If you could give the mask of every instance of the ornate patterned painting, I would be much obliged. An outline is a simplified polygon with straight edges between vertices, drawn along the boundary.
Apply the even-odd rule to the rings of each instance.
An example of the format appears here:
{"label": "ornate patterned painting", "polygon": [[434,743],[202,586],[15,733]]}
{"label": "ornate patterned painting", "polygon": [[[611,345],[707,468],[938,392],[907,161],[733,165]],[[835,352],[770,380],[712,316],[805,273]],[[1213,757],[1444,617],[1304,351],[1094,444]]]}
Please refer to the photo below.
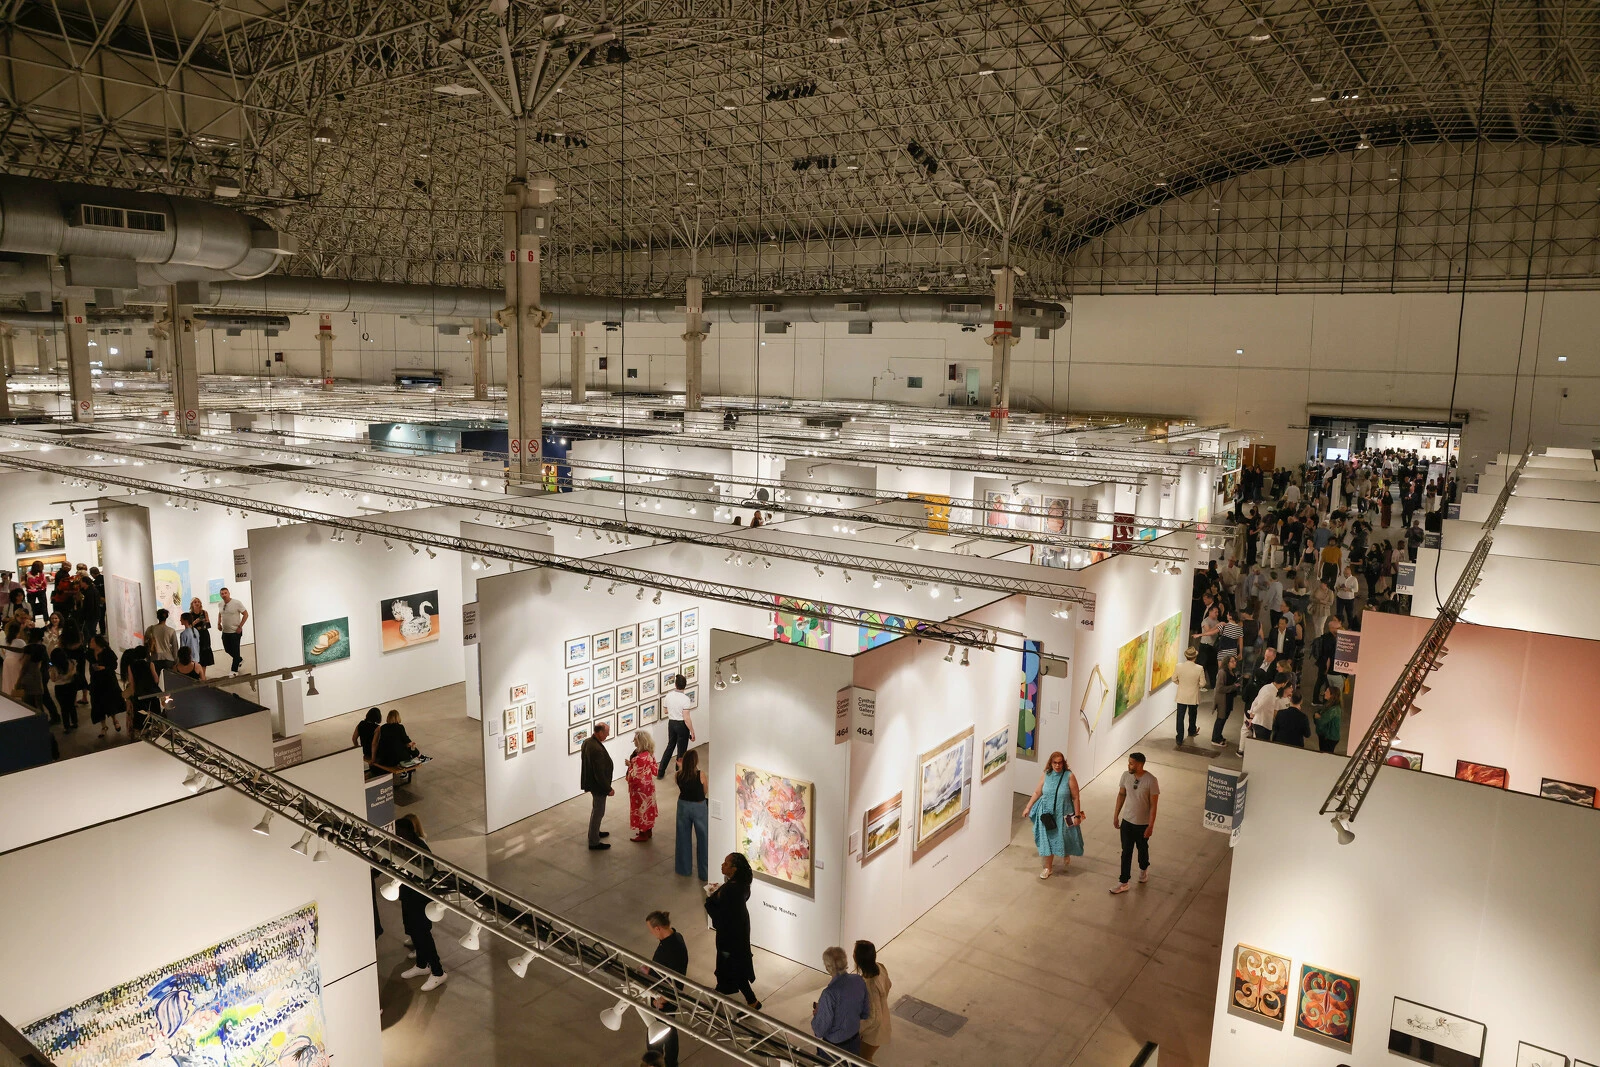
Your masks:
{"label": "ornate patterned painting", "polygon": [[831,650],[831,621],[801,614],[797,610],[821,610],[823,605],[804,600],[778,596],[775,600],[775,608],[773,618],[773,636],[775,640],[825,651]]}
{"label": "ornate patterned painting", "polygon": [[1296,993],[1297,1007],[1294,1033],[1298,1036],[1313,1039],[1348,1052],[1353,1038],[1359,994],[1359,980],[1310,964],[1303,964]]}
{"label": "ornate patterned painting", "polygon": [[1119,719],[1144,699],[1148,665],[1149,633],[1141,633],[1118,650],[1117,674],[1113,720]]}
{"label": "ornate patterned painting", "polygon": [[1037,760],[1038,756],[1037,749],[1038,703],[1040,688],[1040,642],[1024,638],[1022,652],[1017,731],[1017,753],[1020,759]]}
{"label": "ornate patterned painting", "polygon": [[1236,1013],[1242,1011],[1281,1028],[1287,1016],[1289,985],[1293,972],[1290,959],[1241,943],[1236,946],[1230,1008]]}
{"label": "ornate patterned painting", "polygon": [[1180,612],[1158,624],[1150,631],[1152,640],[1150,690],[1154,690],[1174,679],[1177,665],[1181,638],[1180,634],[1182,617]]}
{"label": "ornate patterned painting", "polygon": [[814,785],[810,782],[787,777],[742,764],[736,764],[735,803],[735,848],[746,857],[756,875],[809,892],[813,884]]}
{"label": "ornate patterned painting", "polygon": [[261,1067],[329,1067],[317,952],[317,911],[315,903],[87,999],[24,1028],[24,1035],[60,1067],[140,1063]]}

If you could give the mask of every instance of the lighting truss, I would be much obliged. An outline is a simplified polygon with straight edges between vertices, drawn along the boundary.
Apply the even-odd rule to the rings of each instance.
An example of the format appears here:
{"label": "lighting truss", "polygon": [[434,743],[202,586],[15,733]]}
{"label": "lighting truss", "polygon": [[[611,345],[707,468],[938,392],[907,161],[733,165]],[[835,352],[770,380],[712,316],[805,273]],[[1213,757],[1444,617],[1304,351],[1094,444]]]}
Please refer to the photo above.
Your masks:
{"label": "lighting truss", "polygon": [[1384,700],[1364,736],[1331,789],[1320,810],[1346,822],[1355,820],[1390,749],[1431,672],[1439,669],[1447,641],[1477,583],[1493,542],[1494,534],[1529,456],[1525,452],[1515,469],[1511,471],[1484,524],[1484,531],[1450,594]]}
{"label": "lighting truss", "polygon": [[[364,863],[461,915],[548,965],[638,1009],[644,1015],[682,1031],[739,1062],[756,1067],[787,1063],[800,1067],[842,1065],[866,1067],[863,1060],[719,994],[685,977],[658,975],[649,960],[387,831],[180,727],[160,715],[148,715],[143,740],[223,786],[228,787]],[[653,1007],[656,998],[672,999],[680,1008],[670,1015]]]}

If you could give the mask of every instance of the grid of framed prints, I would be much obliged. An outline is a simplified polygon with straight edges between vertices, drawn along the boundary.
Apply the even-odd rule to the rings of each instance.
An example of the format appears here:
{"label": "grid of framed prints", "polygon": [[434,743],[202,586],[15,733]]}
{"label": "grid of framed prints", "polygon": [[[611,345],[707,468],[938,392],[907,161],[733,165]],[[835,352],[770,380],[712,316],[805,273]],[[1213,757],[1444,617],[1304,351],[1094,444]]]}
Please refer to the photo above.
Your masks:
{"label": "grid of framed prints", "polygon": [[[692,709],[698,707],[699,608],[695,607],[674,614],[644,620],[609,631],[571,638],[564,642],[564,662],[567,674],[569,752],[576,753],[601,721],[613,726],[613,736],[661,721],[659,695],[673,689],[676,674],[682,673],[690,683],[686,692]],[[533,747],[532,703],[526,705],[531,717],[525,722],[517,708],[506,711],[507,757],[515,754],[511,734],[518,734],[514,747]],[[513,688],[513,702],[526,695],[526,685]]]}

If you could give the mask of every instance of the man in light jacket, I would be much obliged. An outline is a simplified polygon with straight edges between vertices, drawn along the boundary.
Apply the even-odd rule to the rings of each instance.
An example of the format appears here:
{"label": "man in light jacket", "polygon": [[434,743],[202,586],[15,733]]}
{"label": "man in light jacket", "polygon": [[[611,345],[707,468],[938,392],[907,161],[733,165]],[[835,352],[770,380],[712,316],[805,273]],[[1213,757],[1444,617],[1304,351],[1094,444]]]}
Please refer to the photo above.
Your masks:
{"label": "man in light jacket", "polygon": [[1177,712],[1176,717],[1176,744],[1181,748],[1185,739],[1184,724],[1185,712],[1188,717],[1188,736],[1192,737],[1198,734],[1197,719],[1200,686],[1204,683],[1204,670],[1197,661],[1198,650],[1192,646],[1185,650],[1185,660],[1176,667],[1175,672]]}

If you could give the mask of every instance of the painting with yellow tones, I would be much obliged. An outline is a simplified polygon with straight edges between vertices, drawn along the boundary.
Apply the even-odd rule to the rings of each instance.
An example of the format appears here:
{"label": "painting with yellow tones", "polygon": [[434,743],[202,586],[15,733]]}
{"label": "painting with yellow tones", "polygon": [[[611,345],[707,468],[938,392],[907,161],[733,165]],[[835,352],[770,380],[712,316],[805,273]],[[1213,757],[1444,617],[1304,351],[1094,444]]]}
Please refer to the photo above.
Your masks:
{"label": "painting with yellow tones", "polygon": [[1151,630],[1151,667],[1150,690],[1154,691],[1175,678],[1181,637],[1181,612],[1158,624]]}
{"label": "painting with yellow tones", "polygon": [[1144,699],[1148,665],[1149,633],[1141,633],[1118,650],[1117,673],[1114,710],[1114,720],[1119,719]]}

